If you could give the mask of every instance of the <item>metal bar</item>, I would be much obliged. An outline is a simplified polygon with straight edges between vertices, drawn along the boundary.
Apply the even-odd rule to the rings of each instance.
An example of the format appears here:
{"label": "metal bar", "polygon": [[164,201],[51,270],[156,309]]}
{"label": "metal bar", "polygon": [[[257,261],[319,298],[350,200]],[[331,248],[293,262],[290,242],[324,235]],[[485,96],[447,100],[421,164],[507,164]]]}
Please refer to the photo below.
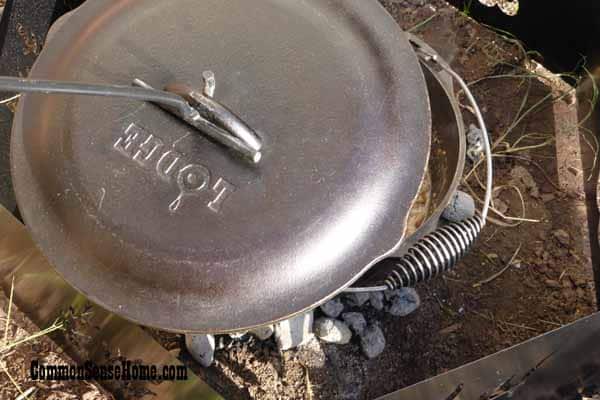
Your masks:
{"label": "metal bar", "polygon": [[[260,146],[260,141],[246,124],[224,107],[213,101],[209,107],[204,104],[196,103],[192,106],[183,96],[169,91],[156,90],[139,79],[133,80],[136,87],[119,85],[85,83],[64,81],[24,78],[8,76],[0,76],[0,91],[6,91],[22,93],[63,94],[124,98],[135,100],[152,102],[158,104],[180,119],[192,126],[202,133],[239,152],[256,163],[261,159]],[[221,128],[202,116],[203,111],[228,122]]]}
{"label": "metal bar", "polygon": [[600,348],[597,344],[600,333],[600,313],[596,313],[573,323],[520,344],[438,376],[393,393],[383,396],[378,400],[444,399],[448,400],[523,399],[581,399],[581,395],[600,393]]}
{"label": "metal bar", "polygon": [[[166,365],[182,365],[182,363],[138,326],[106,311],[97,305],[90,304],[88,300],[69,285],[55,272],[37,248],[23,225],[12,216],[5,208],[0,206],[0,284],[5,293],[10,292],[11,282],[14,275],[14,303],[40,327],[48,326],[59,317],[66,315],[75,315],[76,329],[77,335],[70,335],[87,338],[84,342],[77,343],[67,334],[61,333],[55,338],[74,359],[81,363],[90,360],[98,364],[110,364],[111,356],[119,355],[129,360],[140,360],[143,364]],[[188,379],[184,381],[165,381],[161,383],[141,381],[135,382],[136,392],[153,393],[154,395],[142,397],[150,399],[217,400],[222,397],[188,369]],[[103,384],[120,398],[127,397],[123,393],[118,381],[104,381]]]}
{"label": "metal bar", "polygon": [[35,79],[21,78],[6,76],[0,76],[0,89],[13,92],[32,93],[55,94],[72,94],[88,96],[117,97],[142,101],[157,102],[176,109],[182,118],[191,117],[195,110],[179,95],[150,88],[146,88],[116,85],[83,83]]}
{"label": "metal bar", "polygon": [[[600,165],[597,161],[596,151],[588,143],[600,130],[600,108],[594,106],[596,85],[592,79],[588,78],[588,80],[579,85],[577,89],[578,112],[576,126],[581,126],[576,133],[579,137],[579,145],[581,156],[581,169],[586,174],[583,184],[588,224],[587,229],[587,236],[590,242],[591,263],[594,276],[597,306],[600,310],[600,234],[600,194],[599,189],[600,179]],[[572,121],[568,121],[560,126],[568,126]]]}

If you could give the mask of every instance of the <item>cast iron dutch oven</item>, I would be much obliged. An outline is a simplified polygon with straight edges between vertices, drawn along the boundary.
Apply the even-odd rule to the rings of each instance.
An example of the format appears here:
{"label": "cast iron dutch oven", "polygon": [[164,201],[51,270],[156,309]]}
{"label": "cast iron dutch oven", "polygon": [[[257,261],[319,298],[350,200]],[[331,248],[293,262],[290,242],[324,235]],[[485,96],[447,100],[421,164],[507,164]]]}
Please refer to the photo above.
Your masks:
{"label": "cast iron dutch oven", "polygon": [[233,332],[283,319],[318,305],[348,287],[375,263],[395,253],[403,242],[408,214],[421,184],[428,161],[431,137],[431,112],[423,72],[405,34],[376,0],[96,0],[86,2],[53,33],[30,74],[36,78],[129,85],[134,77],[161,87],[174,82],[199,89],[205,70],[216,75],[215,101],[231,110],[260,135],[263,145],[261,162],[251,163],[152,104],[125,99],[33,94],[22,96],[14,124],[12,143],[12,172],[20,211],[35,240],[60,274],[89,298],[112,311],[141,324],[180,332]]}

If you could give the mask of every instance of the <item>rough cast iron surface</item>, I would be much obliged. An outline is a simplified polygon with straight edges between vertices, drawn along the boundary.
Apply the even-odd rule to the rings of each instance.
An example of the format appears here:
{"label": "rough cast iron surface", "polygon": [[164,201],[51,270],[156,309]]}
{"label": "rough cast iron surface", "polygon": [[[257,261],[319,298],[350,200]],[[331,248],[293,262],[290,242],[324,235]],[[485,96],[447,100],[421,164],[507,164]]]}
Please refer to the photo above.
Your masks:
{"label": "rough cast iron surface", "polygon": [[364,0],[263,1],[247,8],[244,1],[87,1],[52,37],[31,72],[34,77],[128,84],[136,76],[158,87],[174,81],[200,86],[204,69],[215,71],[217,83],[216,99],[231,108],[264,136],[266,150],[259,166],[254,168],[151,105],[123,100],[59,96],[25,96],[19,105],[12,144],[12,166],[17,199],[31,233],[59,272],[72,284],[104,307],[143,324],[178,331],[221,331],[238,330],[285,317],[318,304],[352,282],[367,267],[396,248],[403,236],[407,214],[423,176],[430,143],[430,115],[425,84],[417,61],[403,33],[378,3]]}

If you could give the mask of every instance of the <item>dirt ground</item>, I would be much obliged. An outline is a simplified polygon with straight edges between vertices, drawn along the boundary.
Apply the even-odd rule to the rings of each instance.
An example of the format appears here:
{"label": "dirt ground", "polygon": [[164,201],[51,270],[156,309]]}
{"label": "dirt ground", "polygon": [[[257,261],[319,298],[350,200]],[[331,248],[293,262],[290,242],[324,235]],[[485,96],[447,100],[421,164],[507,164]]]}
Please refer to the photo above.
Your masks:
{"label": "dirt ground", "polygon": [[[506,216],[522,218],[532,221],[508,220],[494,213],[476,246],[454,271],[442,278],[417,287],[423,301],[419,310],[407,318],[396,318],[372,309],[362,309],[369,321],[379,321],[387,341],[386,351],[372,361],[363,357],[356,339],[344,346],[311,342],[309,346],[280,354],[272,341],[235,343],[217,353],[216,365],[208,369],[199,368],[182,349],[181,358],[198,374],[227,398],[284,399],[372,399],[475,360],[588,315],[595,310],[593,280],[587,246],[585,206],[580,188],[587,173],[574,164],[565,169],[557,160],[556,132],[577,131],[577,121],[569,122],[576,109],[571,95],[565,95],[564,85],[539,79],[527,72],[524,53],[515,42],[478,25],[441,1],[381,1],[405,30],[411,29],[440,52],[469,83],[492,76],[472,86],[495,142],[513,124],[510,134],[495,148],[495,208]],[[167,348],[177,350],[183,345],[180,336],[165,334],[160,337]],[[480,195],[476,175],[483,178],[483,172],[479,169],[465,182]]]}
{"label": "dirt ground", "polygon": [[16,306],[12,305],[9,316],[8,299],[0,292],[0,361],[0,399],[16,399],[20,396],[25,399],[23,395],[27,395],[27,399],[68,400],[110,400],[114,398],[96,383],[83,381],[61,382],[33,382],[30,377],[30,366],[32,360],[38,360],[40,364],[67,365],[75,365],[74,361],[47,335],[36,337],[40,331]]}

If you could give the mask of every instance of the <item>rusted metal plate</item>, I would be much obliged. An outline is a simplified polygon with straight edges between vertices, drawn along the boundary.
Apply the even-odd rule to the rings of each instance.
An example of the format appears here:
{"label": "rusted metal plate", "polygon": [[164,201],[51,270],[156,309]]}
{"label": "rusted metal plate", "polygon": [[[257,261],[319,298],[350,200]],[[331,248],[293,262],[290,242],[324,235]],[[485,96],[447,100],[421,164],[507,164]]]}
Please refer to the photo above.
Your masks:
{"label": "rusted metal plate", "polygon": [[99,304],[136,322],[169,330],[213,332],[235,331],[281,319],[318,305],[355,281],[366,269],[398,248],[402,240],[407,216],[424,174],[430,147],[430,109],[422,70],[405,36],[378,2],[361,0],[261,1],[248,8],[245,1],[99,1],[85,3],[54,33],[32,71],[32,77],[126,84],[138,77],[158,87],[173,81],[199,86],[204,70],[214,71],[217,81],[215,99],[231,108],[262,136],[266,148],[259,166],[249,165],[153,106],[125,100],[29,95],[23,97],[15,119],[12,146],[12,168],[19,207],[34,238],[65,279]]}

